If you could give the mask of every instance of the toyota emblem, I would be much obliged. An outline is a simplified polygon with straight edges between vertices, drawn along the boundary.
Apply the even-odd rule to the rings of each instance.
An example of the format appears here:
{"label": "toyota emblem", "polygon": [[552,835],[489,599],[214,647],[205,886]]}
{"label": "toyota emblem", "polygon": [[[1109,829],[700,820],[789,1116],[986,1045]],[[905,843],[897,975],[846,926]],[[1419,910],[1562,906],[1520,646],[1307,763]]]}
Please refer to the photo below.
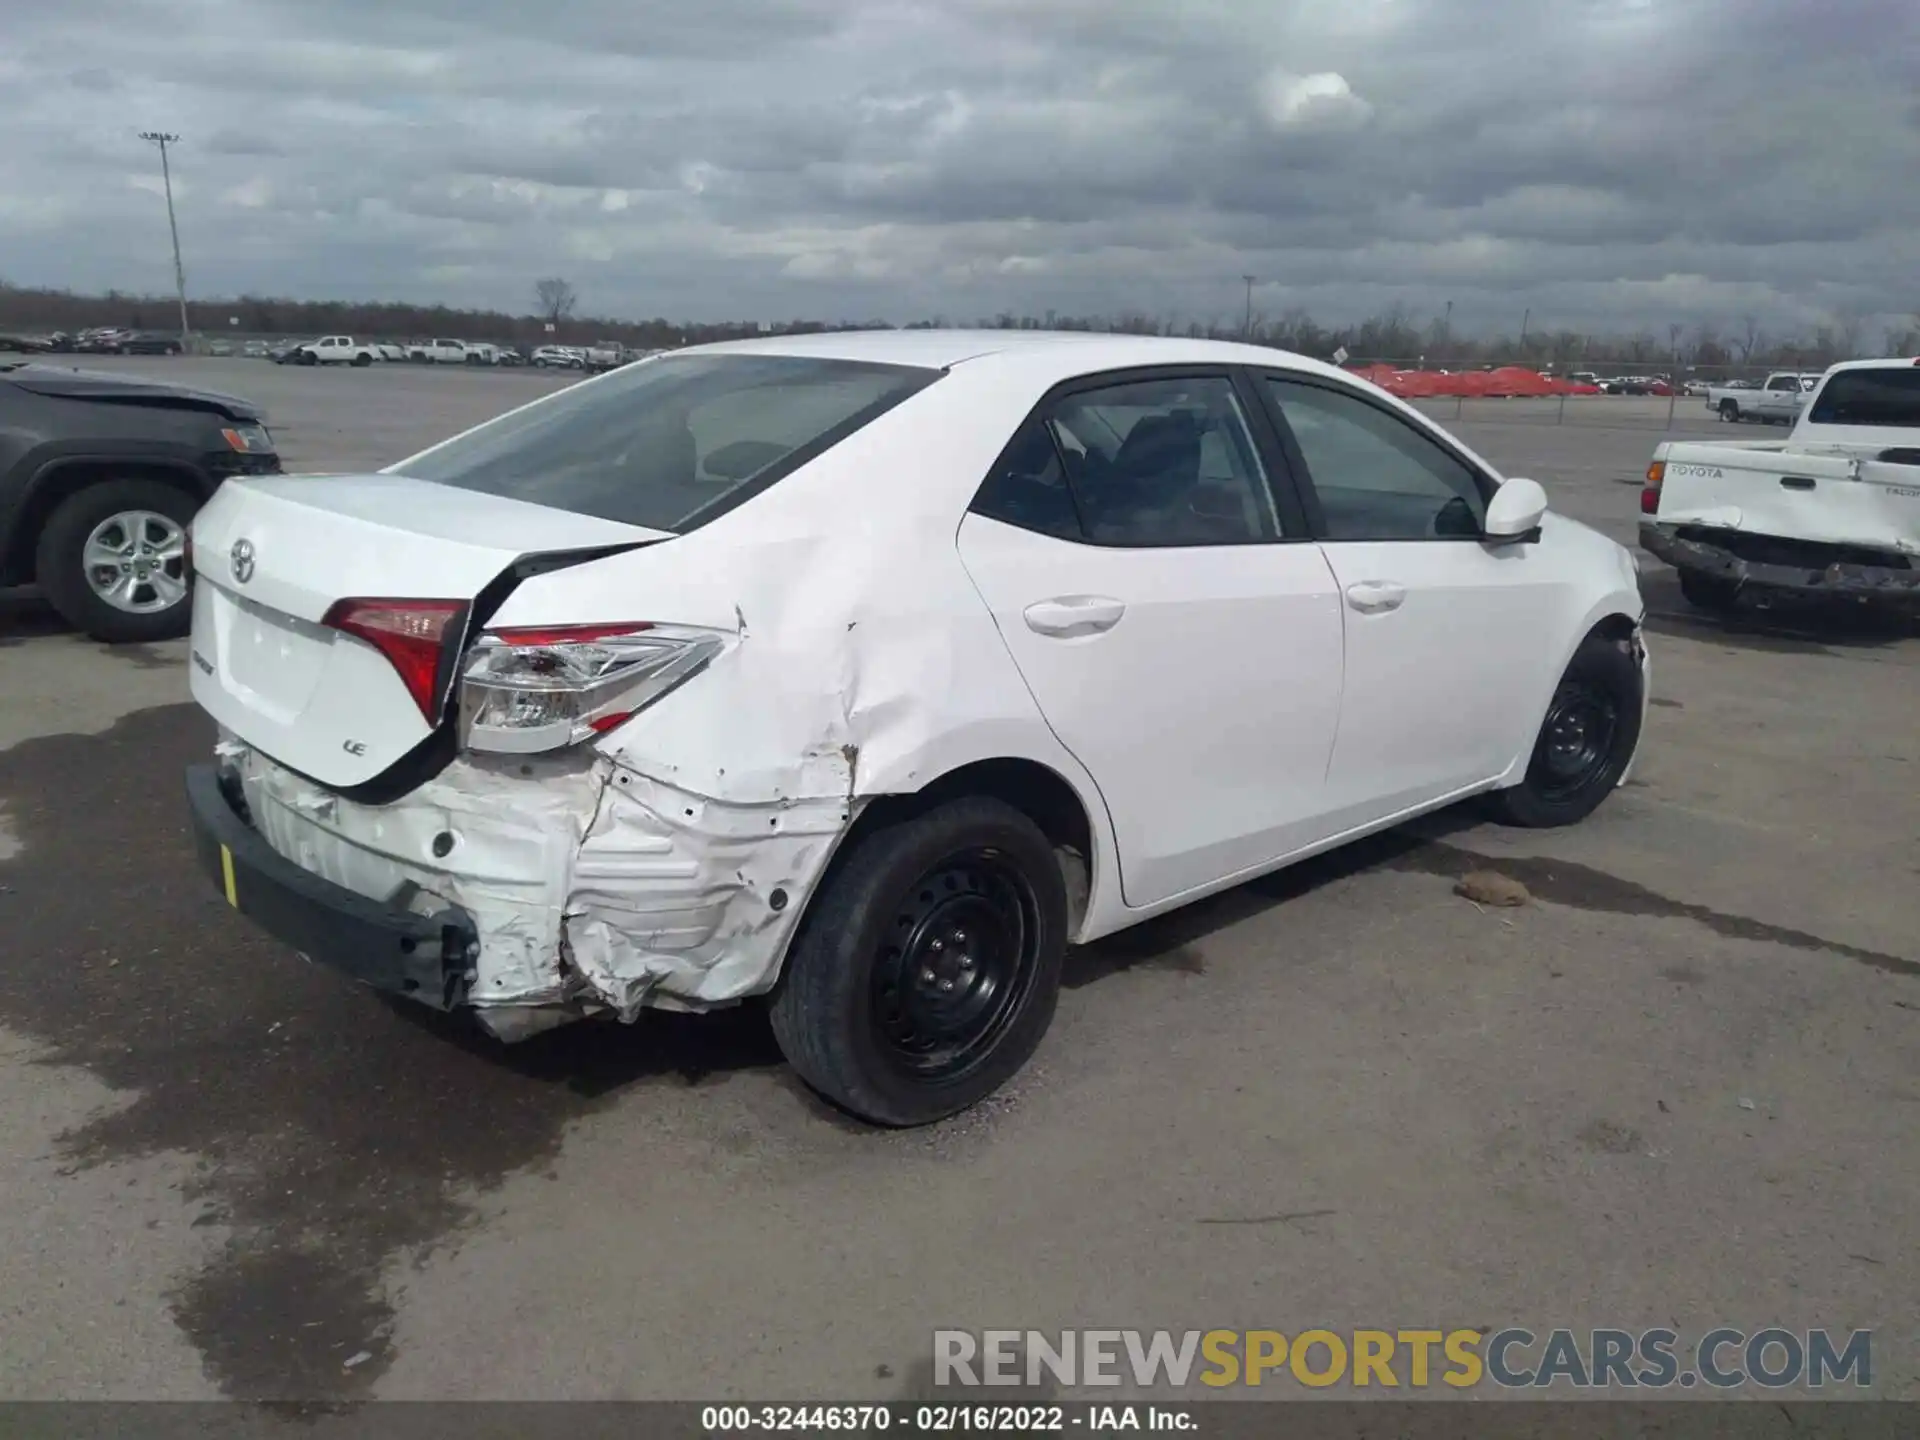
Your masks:
{"label": "toyota emblem", "polygon": [[254,546],[250,540],[243,538],[234,543],[230,551],[230,564],[234,580],[241,585],[249,582],[255,570],[255,559]]}

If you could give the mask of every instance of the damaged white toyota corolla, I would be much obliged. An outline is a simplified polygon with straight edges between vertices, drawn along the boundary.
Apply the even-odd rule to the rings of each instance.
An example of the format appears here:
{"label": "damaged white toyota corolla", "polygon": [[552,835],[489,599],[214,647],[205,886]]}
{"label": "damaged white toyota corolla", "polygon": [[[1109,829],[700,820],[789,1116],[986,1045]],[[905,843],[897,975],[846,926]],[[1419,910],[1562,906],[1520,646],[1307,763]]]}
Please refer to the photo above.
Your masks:
{"label": "damaged white toyota corolla", "polygon": [[1494,470],[1410,407],[1328,366],[1266,348],[1124,337],[887,332],[754,341],[662,355],[547,397],[376,474],[229,480],[194,522],[193,694],[221,727],[213,764],[191,770],[187,786],[203,864],[232,905],[309,958],[516,1039],[573,1016],[710,1009],[764,994],[790,1063],[827,1097],[877,1123],[918,1124],[962,1109],[1000,1086],[1035,1051],[1055,1009],[1063,949],[1478,791],[1521,825],[1577,821],[1624,778],[1641,733],[1647,685],[1636,568],[1624,547],[1547,510],[1541,486]]}

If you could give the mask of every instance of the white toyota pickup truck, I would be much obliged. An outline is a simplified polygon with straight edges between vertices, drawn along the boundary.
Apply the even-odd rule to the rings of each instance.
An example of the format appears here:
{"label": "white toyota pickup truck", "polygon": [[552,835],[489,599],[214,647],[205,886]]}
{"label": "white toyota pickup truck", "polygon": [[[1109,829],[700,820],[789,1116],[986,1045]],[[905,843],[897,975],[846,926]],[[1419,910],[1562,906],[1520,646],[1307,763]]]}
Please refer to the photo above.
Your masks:
{"label": "white toyota pickup truck", "polygon": [[1729,423],[1752,420],[1768,423],[1792,424],[1819,377],[1791,371],[1770,373],[1758,389],[1742,386],[1709,386],[1706,400],[1707,407]]}
{"label": "white toyota pickup truck", "polygon": [[1920,360],[1849,361],[1826,371],[1784,441],[1703,443],[1672,441],[1657,446],[1641,496],[1641,547],[1678,568],[1683,595],[1695,606],[1709,610],[1731,609],[1743,593],[1797,592],[1911,607],[1920,604]]}

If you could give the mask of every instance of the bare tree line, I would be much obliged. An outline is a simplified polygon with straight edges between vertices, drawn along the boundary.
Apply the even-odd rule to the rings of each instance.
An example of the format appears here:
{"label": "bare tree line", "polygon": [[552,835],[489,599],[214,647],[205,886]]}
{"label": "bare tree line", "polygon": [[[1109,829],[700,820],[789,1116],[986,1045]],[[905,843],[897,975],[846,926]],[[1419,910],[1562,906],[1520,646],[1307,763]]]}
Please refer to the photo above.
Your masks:
{"label": "bare tree line", "polygon": [[[1049,329],[1239,339],[1327,359],[1344,350],[1352,362],[1384,361],[1442,369],[1511,362],[1562,371],[1630,366],[1643,370],[1714,369],[1766,366],[1812,368],[1868,354],[1920,354],[1920,311],[1871,337],[1858,317],[1842,316],[1803,332],[1773,332],[1751,314],[1726,323],[1680,324],[1603,334],[1567,328],[1529,328],[1522,333],[1463,335],[1442,317],[1423,322],[1408,306],[1396,304],[1358,323],[1323,325],[1305,307],[1206,320],[1128,311],[1106,316],[1039,315],[939,316],[913,322],[905,328]],[[337,332],[374,337],[425,337],[568,344],[611,339],[642,350],[717,341],[757,334],[894,328],[881,320],[687,323],[660,318],[629,320],[577,315],[578,294],[567,279],[549,276],[531,286],[534,313],[520,314],[390,302],[307,301],[253,296],[193,301],[195,328],[204,335],[301,335]],[[109,293],[92,295],[0,283],[0,330],[77,330],[96,327],[168,328],[173,297]]]}

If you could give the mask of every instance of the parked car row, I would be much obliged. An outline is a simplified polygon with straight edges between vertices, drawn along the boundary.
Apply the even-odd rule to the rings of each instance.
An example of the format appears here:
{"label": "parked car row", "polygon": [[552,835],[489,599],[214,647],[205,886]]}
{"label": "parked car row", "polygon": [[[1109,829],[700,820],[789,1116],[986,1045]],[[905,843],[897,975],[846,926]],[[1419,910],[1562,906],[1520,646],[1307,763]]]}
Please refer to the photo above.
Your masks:
{"label": "parked car row", "polygon": [[71,334],[56,331],[45,335],[0,334],[0,350],[21,353],[149,354],[182,354],[185,347],[181,335],[176,332],[141,331],[116,327],[103,329],[93,329]]}
{"label": "parked car row", "polygon": [[491,343],[441,338],[417,339],[404,342],[362,339],[344,335],[331,335],[308,340],[282,342],[271,346],[262,341],[248,341],[243,354],[272,359],[275,363],[301,365],[343,364],[362,367],[378,363],[422,363],[502,366],[518,366],[528,363],[528,357],[516,347]]}

